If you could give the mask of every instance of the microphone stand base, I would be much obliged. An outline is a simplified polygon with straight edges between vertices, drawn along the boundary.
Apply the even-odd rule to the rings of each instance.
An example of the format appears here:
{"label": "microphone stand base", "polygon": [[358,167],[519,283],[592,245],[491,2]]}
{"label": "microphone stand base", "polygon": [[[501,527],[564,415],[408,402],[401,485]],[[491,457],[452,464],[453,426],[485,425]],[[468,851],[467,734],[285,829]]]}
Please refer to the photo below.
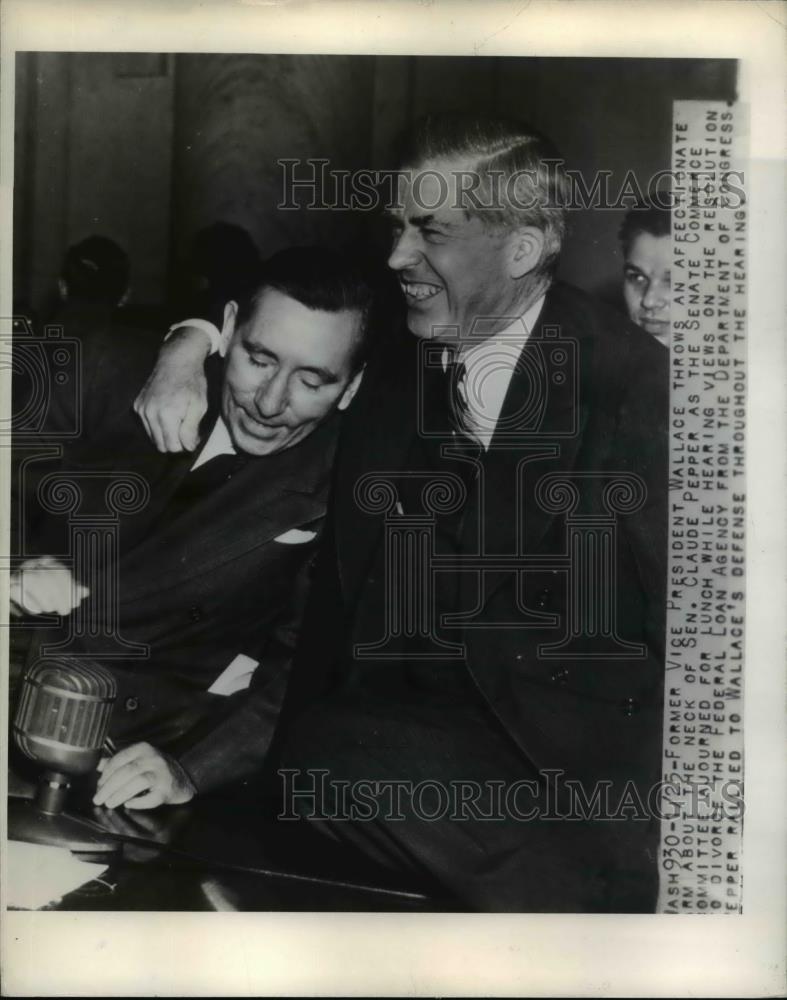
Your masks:
{"label": "microphone stand base", "polygon": [[99,860],[108,861],[111,855],[120,852],[123,845],[90,822],[65,813],[52,815],[40,812],[30,799],[9,799],[7,839],[65,848],[80,855],[95,855]]}

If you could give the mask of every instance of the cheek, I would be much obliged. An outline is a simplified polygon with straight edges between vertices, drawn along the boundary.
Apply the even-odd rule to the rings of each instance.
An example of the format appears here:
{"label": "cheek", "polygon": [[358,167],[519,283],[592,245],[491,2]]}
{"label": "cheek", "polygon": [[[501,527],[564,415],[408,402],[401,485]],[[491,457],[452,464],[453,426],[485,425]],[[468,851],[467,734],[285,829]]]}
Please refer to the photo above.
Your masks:
{"label": "cheek", "polygon": [[472,257],[468,259],[453,260],[447,261],[443,272],[445,284],[450,295],[455,302],[464,302],[473,301],[483,294],[483,290],[489,287],[491,270],[487,261]]}
{"label": "cheek", "polygon": [[330,412],[340,397],[341,393],[333,392],[313,392],[303,387],[290,391],[289,408],[294,418],[297,423],[311,423],[320,420]]}
{"label": "cheek", "polygon": [[255,376],[255,372],[248,363],[245,363],[239,359],[230,357],[225,370],[225,387],[231,395],[240,395],[253,392],[259,379]]}
{"label": "cheek", "polygon": [[624,299],[629,310],[638,308],[642,299],[642,290],[626,282],[623,289]]}

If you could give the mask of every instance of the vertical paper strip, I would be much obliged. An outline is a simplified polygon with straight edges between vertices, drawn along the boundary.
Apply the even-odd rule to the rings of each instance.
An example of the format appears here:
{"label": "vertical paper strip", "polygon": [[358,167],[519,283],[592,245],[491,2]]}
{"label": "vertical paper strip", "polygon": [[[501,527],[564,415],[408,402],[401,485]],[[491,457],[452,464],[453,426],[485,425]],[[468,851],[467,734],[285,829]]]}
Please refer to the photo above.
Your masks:
{"label": "vertical paper strip", "polygon": [[670,536],[667,618],[660,911],[670,913],[741,913],[742,898],[744,597],[745,591],[745,505],[747,213],[744,170],[747,133],[745,108],[720,102],[679,101],[674,104],[672,147],[673,195],[672,234]]}

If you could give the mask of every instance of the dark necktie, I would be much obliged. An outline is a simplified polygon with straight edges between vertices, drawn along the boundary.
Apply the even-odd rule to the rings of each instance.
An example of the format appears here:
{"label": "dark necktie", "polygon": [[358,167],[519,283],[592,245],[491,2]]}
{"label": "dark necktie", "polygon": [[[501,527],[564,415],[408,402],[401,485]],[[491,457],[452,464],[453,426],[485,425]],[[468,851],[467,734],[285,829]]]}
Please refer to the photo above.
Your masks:
{"label": "dark necktie", "polygon": [[191,499],[196,499],[208,494],[225,483],[241,468],[246,464],[247,458],[246,454],[219,454],[209,459],[188,473],[179,487],[178,493],[182,492]]}
{"label": "dark necktie", "polygon": [[170,498],[155,526],[159,527],[176,519],[196,504],[223,486],[238,471],[248,462],[248,456],[244,454],[220,454],[209,459],[195,469],[187,472]]}
{"label": "dark necktie", "polygon": [[474,440],[470,432],[471,423],[469,407],[467,399],[468,388],[467,381],[467,371],[463,361],[454,358],[449,360],[445,371],[446,397],[451,427],[454,432],[469,440]]}

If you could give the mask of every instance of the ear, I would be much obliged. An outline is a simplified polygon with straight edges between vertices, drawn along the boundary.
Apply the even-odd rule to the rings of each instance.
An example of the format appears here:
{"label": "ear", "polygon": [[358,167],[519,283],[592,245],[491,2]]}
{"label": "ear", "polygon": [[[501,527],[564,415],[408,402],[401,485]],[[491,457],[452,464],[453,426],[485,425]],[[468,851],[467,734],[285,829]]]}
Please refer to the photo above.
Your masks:
{"label": "ear", "polygon": [[60,300],[64,302],[68,300],[68,286],[66,281],[62,277],[57,280],[58,292]]}
{"label": "ear", "polygon": [[352,378],[345,389],[339,401],[337,409],[341,410],[345,410],[351,403],[360,386],[365,370],[365,364]]}
{"label": "ear", "polygon": [[221,336],[222,342],[228,345],[231,341],[235,333],[236,327],[238,308],[237,302],[231,300],[226,303],[224,309]]}
{"label": "ear", "polygon": [[546,234],[541,230],[532,226],[526,226],[516,230],[509,238],[508,251],[509,273],[512,278],[519,279],[534,271],[541,261],[546,244]]}

